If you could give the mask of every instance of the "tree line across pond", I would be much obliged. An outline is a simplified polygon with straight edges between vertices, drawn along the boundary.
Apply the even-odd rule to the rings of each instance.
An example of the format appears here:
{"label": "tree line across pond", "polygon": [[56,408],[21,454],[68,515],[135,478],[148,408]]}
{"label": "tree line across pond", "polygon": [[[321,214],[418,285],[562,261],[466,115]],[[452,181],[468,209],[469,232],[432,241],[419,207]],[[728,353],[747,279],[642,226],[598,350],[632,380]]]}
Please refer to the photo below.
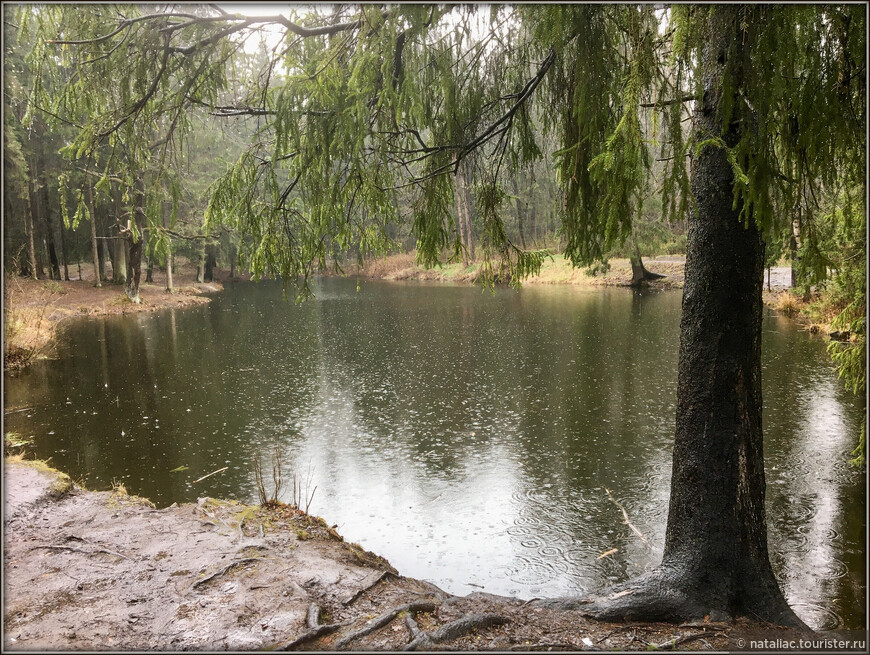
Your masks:
{"label": "tree line across pond", "polygon": [[215,5],[4,6],[7,53],[6,125],[7,215],[34,274],[41,270],[36,240],[57,234],[51,191],[71,231],[89,222],[91,244],[106,236],[126,244],[127,294],[136,300],[143,258],[164,262],[171,253],[215,244],[257,276],[276,274],[306,297],[310,275],[347,257],[374,256],[413,245],[420,265],[478,257],[490,279],[506,271],[516,282],[537,271],[553,247],[576,266],[589,266],[618,252],[636,259],[653,248],[686,248],[672,488],[662,565],[600,597],[551,601],[609,620],[686,620],[743,616],[800,628],[802,622],[786,603],[771,569],[767,546],[761,415],[761,284],[764,265],[790,255],[800,286],[829,284],[836,299],[837,320],[856,337],[834,353],[846,381],[864,397],[866,11],[860,5],[442,5],[327,6],[303,13],[273,5],[270,13],[232,14]]}

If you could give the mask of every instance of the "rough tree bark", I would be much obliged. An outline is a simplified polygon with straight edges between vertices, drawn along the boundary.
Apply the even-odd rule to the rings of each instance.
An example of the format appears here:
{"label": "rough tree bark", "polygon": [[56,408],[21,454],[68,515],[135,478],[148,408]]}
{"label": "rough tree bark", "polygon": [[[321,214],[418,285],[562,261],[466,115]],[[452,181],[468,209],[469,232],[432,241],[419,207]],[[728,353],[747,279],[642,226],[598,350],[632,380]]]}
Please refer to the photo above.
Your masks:
{"label": "rough tree bark", "polygon": [[[723,148],[706,147],[693,162],[691,187],[698,205],[689,225],[679,353],[676,427],[669,512],[662,563],[654,571],[616,587],[607,596],[573,601],[589,615],[605,620],[726,620],[737,615],[803,629],[807,628],[787,605],[770,566],[767,544],[761,414],[761,332],[764,247],[762,237],[752,221],[747,229],[739,217],[741,206],[733,207],[733,172]],[[703,99],[696,109],[695,128],[697,135],[722,135],[730,147],[737,141],[736,122],[723,129],[718,113],[722,90],[719,81],[728,56],[742,57],[744,47],[737,6],[725,5],[711,9],[709,37],[702,52],[699,77],[703,85]]]}

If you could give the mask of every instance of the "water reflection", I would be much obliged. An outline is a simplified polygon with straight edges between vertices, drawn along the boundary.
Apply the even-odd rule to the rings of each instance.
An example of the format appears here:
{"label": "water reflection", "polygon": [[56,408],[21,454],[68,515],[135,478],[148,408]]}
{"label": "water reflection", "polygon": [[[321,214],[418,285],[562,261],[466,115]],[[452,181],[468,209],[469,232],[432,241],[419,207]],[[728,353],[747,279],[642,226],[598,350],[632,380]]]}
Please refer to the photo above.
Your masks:
{"label": "water reflection", "polygon": [[[107,488],[114,479],[163,506],[208,495],[256,501],[253,459],[267,460],[275,446],[314,492],[310,509],[335,524],[347,538],[387,557],[402,573],[430,580],[456,594],[479,590],[530,597],[582,593],[646,570],[660,561],[667,513],[675,405],[680,294],[634,294],[625,290],[587,291],[565,287],[535,287],[491,294],[475,288],[360,282],[328,280],[319,285],[316,300],[299,306],[284,302],[279,285],[233,285],[211,305],[187,310],[83,322],[70,327],[64,356],[6,380],[6,406],[34,406],[33,411],[8,416],[7,429],[37,436],[38,453],[94,488]],[[842,389],[825,355],[822,342],[771,316],[765,321],[764,397],[771,554],[786,594],[798,613],[816,627],[859,627],[863,621],[865,580],[863,476],[845,465],[861,416],[857,403]],[[649,548],[630,531],[604,489],[609,489],[649,541]],[[226,465],[227,470],[198,484],[191,481]]]}

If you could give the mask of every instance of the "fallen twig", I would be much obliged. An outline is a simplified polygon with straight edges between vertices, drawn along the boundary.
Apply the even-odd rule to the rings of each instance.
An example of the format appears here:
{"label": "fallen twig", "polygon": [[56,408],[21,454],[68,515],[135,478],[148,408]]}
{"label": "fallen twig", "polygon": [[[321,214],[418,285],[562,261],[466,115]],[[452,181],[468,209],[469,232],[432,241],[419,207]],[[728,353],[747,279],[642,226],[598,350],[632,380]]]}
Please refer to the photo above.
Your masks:
{"label": "fallen twig", "polygon": [[79,553],[82,554],[90,555],[102,553],[103,554],[107,554],[132,561],[131,558],[120,553],[106,549],[98,549],[88,550],[67,546],[42,545],[33,547],[29,550],[43,549],[50,550],[61,550]]}
{"label": "fallen twig", "polygon": [[258,557],[253,558],[244,558],[232,562],[218,571],[207,577],[193,583],[192,587],[195,588],[208,582],[226,573],[235,567],[245,564],[264,560],[266,558]]}
{"label": "fallen twig", "polygon": [[415,650],[422,646],[430,646],[434,643],[439,643],[460,637],[475,629],[491,627],[508,623],[509,619],[500,615],[488,613],[470,615],[446,624],[431,633],[422,633],[402,649],[404,650]]}
{"label": "fallen twig", "polygon": [[221,468],[210,473],[198,479],[191,482],[191,484],[195,484],[211,476],[224,471],[228,469],[228,466],[224,466],[226,467]]}
{"label": "fallen twig", "polygon": [[341,603],[345,606],[348,606],[357,600],[360,596],[383,580],[389,576],[399,577],[389,571],[385,570],[380,573],[372,582],[361,588],[350,597]]}
{"label": "fallen twig", "polygon": [[392,609],[371,620],[362,628],[347,635],[335,643],[335,648],[338,649],[342,648],[354,640],[369,634],[392,621],[395,617],[404,612],[410,613],[425,612],[431,612],[435,610],[437,604],[430,602],[417,602],[406,604]]}
{"label": "fallen twig", "polygon": [[641,540],[647,547],[652,547],[643,533],[636,528],[630,521],[626,509],[618,502],[614,498],[608,488],[604,488],[609,498],[621,511],[624,518],[624,522]]}

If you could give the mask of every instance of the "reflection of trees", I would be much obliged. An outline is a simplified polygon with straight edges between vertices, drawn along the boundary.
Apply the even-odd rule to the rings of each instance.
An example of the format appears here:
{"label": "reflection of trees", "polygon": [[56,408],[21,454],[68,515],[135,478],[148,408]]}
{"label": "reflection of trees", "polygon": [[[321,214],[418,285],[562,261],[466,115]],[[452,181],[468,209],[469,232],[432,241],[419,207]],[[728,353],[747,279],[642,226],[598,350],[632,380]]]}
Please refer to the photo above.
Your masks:
{"label": "reflection of trees", "polygon": [[863,543],[865,536],[863,495],[855,475],[846,462],[851,448],[850,435],[855,433],[860,411],[836,381],[819,340],[795,338],[795,325],[771,321],[764,335],[766,352],[765,423],[777,427],[766,431],[768,503],[772,563],[788,600],[799,614],[813,627],[828,629],[860,626],[866,579],[863,555],[850,545]]}
{"label": "reflection of trees", "polygon": [[[568,564],[568,570],[552,582],[557,593],[586,591],[616,579],[622,579],[653,561],[657,554],[648,552],[621,522],[621,515],[607,500],[602,487],[611,487],[632,510],[632,518],[656,544],[656,530],[664,532],[673,412],[674,382],[662,378],[661,371],[672,370],[676,349],[679,297],[673,294],[645,297],[620,290],[587,294],[573,290],[526,290],[526,317],[542,317],[529,322],[526,356],[539,370],[529,387],[550,406],[533,418],[525,415],[517,455],[527,482],[514,529],[523,533],[515,540],[517,553],[540,562],[551,556]],[[620,552],[599,561],[596,556],[615,546]],[[534,502],[535,495],[543,493],[541,502]]]}

